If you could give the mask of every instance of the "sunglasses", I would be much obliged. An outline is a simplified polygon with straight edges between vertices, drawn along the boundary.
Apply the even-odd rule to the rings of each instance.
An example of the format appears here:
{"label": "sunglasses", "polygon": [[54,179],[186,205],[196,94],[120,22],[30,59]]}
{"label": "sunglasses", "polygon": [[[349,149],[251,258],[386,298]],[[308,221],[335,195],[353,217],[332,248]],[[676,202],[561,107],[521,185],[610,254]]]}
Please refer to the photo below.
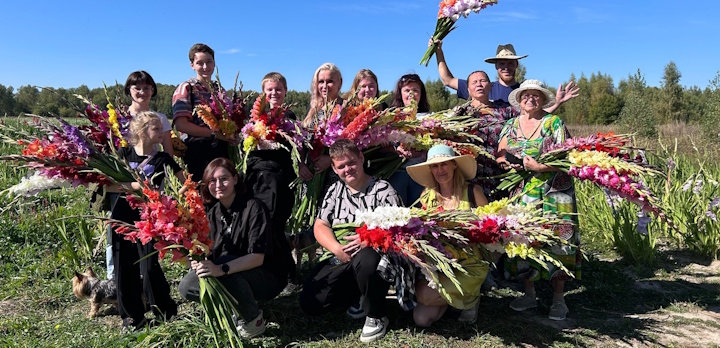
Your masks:
{"label": "sunglasses", "polygon": [[415,74],[405,74],[407,75],[403,75],[400,79],[401,83],[414,82],[421,82],[419,75]]}

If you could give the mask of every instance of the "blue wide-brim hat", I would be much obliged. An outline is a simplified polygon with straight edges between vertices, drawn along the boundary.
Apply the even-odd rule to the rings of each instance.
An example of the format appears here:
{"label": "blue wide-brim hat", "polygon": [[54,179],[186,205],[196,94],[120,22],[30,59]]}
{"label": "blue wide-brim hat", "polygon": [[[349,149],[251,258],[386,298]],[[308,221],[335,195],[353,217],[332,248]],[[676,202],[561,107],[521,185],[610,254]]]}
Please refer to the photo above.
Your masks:
{"label": "blue wide-brim hat", "polygon": [[434,188],[436,184],[435,180],[430,169],[429,165],[454,160],[459,168],[465,180],[473,179],[477,171],[477,165],[475,160],[472,155],[457,155],[451,146],[440,144],[429,149],[426,161],[415,165],[408,166],[406,169],[411,178],[419,184],[425,187]]}

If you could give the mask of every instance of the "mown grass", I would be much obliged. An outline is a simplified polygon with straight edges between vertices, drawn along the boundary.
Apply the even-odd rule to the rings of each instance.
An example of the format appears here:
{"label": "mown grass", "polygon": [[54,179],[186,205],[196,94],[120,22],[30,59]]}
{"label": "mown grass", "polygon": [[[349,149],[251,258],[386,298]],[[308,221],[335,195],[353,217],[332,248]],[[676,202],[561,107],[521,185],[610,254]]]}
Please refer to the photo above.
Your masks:
{"label": "mown grass", "polygon": [[[552,294],[548,283],[538,282],[539,307],[519,314],[507,306],[519,294],[517,283],[501,282],[502,288],[483,295],[477,324],[462,324],[448,316],[429,329],[420,329],[413,325],[411,315],[400,310],[395,300],[388,299],[390,330],[385,338],[371,345],[379,347],[445,347],[546,346],[551,347],[645,345],[649,346],[674,345],[662,335],[662,328],[686,328],[717,331],[718,323],[707,320],[673,316],[701,311],[720,312],[720,285],[716,279],[703,280],[709,273],[718,271],[710,259],[689,251],[680,244],[664,236],[658,236],[657,245],[653,250],[653,262],[642,263],[625,256],[607,239],[607,229],[593,228],[588,219],[593,214],[607,214],[585,202],[580,204],[583,245],[587,258],[583,264],[583,280],[568,282],[566,298],[571,313],[565,322],[554,322],[547,319]],[[173,287],[173,295],[180,304],[180,315],[172,321],[144,331],[122,334],[119,316],[108,306],[95,320],[86,318],[89,308],[88,302],[76,299],[71,293],[70,278],[73,271],[91,264],[102,276],[104,265],[104,248],[83,251],[78,242],[75,254],[69,252],[59,237],[53,223],[58,218],[89,214],[88,193],[83,187],[46,192],[20,205],[11,204],[8,197],[0,197],[0,347],[208,347],[214,345],[210,331],[204,326],[200,307],[179,298],[176,287],[184,272],[182,267],[163,262],[167,276]],[[340,310],[318,318],[305,316],[300,310],[296,293],[290,293],[263,305],[265,316],[271,322],[264,337],[244,342],[251,347],[340,347],[357,346],[363,320],[351,320]],[[3,188],[16,183],[26,171],[0,161],[0,183]],[[64,219],[70,232],[87,222],[79,218]],[[583,189],[580,196],[594,202],[601,199],[592,191]],[[102,229],[93,230],[96,243],[103,238]],[[688,269],[689,264],[700,267],[700,271]],[[0,153],[11,151],[7,146],[1,146]],[[595,129],[584,134],[596,133]]]}

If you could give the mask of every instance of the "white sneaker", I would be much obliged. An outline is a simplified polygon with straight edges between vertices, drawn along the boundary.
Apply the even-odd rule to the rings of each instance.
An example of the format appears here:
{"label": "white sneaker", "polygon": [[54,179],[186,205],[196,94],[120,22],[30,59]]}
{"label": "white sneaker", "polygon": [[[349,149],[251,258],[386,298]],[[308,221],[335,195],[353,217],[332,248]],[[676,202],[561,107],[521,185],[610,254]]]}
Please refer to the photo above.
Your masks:
{"label": "white sneaker", "polygon": [[367,343],[373,342],[383,337],[386,333],[387,328],[389,321],[387,317],[384,317],[380,319],[368,317],[367,316],[364,324],[360,338],[360,342]]}
{"label": "white sneaker", "polygon": [[245,322],[241,320],[238,320],[238,325],[236,328],[239,335],[243,338],[253,338],[261,335],[265,332],[266,328],[266,322],[263,318],[263,313],[260,309],[258,316],[254,319],[248,322]]}

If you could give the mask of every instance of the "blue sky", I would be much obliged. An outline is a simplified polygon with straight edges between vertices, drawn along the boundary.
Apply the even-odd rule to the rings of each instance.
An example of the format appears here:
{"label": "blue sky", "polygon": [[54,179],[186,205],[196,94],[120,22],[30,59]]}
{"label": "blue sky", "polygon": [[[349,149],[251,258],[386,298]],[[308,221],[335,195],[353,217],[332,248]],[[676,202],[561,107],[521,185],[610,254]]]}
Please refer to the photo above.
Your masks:
{"label": "blue sky", "polygon": [[[370,68],[378,75],[381,89],[392,89],[396,80],[405,73],[416,72],[424,79],[438,79],[434,57],[428,67],[417,65],[435,26],[438,1],[409,1],[241,1],[27,1],[11,1],[3,6],[0,83],[6,86],[36,85],[58,87],[75,87],[84,84],[92,88],[116,81],[123,83],[130,72],[141,69],[149,71],[158,83],[177,84],[194,75],[187,56],[188,47],[197,42],[204,42],[214,48],[222,82],[229,89],[237,72],[246,89],[258,90],[262,76],[269,71],[279,71],[287,77],[290,90],[308,90],[314,70],[323,62],[334,62],[341,69],[344,79],[343,91],[347,91],[356,72],[362,68]],[[640,68],[650,86],[659,86],[664,66],[673,60],[682,74],[681,85],[705,88],[720,68],[720,47],[715,24],[720,7],[716,1],[577,1],[499,0],[498,4],[457,22],[457,28],[445,40],[444,49],[449,67],[456,77],[463,77],[473,70],[483,69],[493,74],[494,67],[482,60],[494,55],[497,44],[513,43],[519,54],[529,54],[522,62],[527,68],[527,78],[538,78],[554,86],[569,79],[570,73],[588,75],[598,71],[612,76],[616,84]]]}

